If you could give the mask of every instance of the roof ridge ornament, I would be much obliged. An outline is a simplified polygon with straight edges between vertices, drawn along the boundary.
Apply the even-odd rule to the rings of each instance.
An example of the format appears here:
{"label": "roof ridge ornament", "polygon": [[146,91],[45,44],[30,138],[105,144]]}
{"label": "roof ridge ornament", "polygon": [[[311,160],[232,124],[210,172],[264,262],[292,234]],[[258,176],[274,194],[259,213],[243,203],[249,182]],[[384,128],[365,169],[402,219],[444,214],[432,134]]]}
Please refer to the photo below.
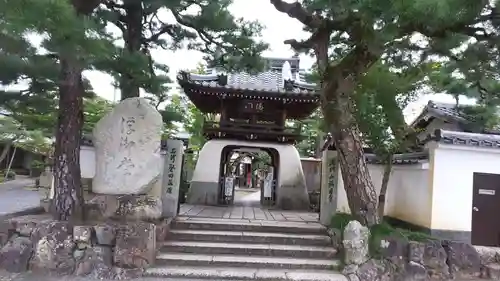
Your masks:
{"label": "roof ridge ornament", "polygon": [[287,61],[286,60],[283,64],[282,69],[282,77],[284,81],[288,80],[292,80],[292,71],[290,63]]}
{"label": "roof ridge ornament", "polygon": [[286,60],[283,64],[282,69],[282,73],[283,85],[286,91],[293,91],[294,87],[294,83],[291,66],[289,62],[287,61]]}

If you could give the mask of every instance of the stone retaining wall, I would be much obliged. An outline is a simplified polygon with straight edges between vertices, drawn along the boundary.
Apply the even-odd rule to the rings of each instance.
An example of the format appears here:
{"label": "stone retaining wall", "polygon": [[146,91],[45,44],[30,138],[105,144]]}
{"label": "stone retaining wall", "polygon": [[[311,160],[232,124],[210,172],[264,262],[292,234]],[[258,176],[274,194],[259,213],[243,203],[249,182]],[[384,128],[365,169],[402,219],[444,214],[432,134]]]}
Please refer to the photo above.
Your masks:
{"label": "stone retaining wall", "polygon": [[[380,241],[379,252],[374,256],[369,256],[368,251],[369,230],[356,221],[351,221],[343,232],[343,240],[340,244],[343,251],[345,266],[342,273],[347,276],[350,281],[393,281],[436,280],[451,280],[455,279],[466,280],[476,280],[481,279],[500,280],[500,250],[486,247],[475,247],[466,243],[446,240],[410,241],[400,238],[388,237]],[[338,240],[338,231],[329,231],[333,242]]]}
{"label": "stone retaining wall", "polygon": [[101,279],[121,279],[141,276],[144,270],[154,264],[156,255],[156,240],[164,241],[168,232],[169,223],[165,222],[158,224],[137,221],[124,223],[108,222],[80,225],[72,225],[67,222],[55,221],[44,215],[17,217],[0,223],[0,268],[13,272],[22,272],[30,270],[42,273],[85,276]]}

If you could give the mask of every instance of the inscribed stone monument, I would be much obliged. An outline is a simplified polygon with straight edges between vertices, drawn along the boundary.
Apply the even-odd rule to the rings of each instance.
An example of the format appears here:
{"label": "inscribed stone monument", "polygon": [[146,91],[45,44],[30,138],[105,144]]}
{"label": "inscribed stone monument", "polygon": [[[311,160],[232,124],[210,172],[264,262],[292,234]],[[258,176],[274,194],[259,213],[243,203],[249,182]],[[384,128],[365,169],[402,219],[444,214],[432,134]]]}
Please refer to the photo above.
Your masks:
{"label": "inscribed stone monument", "polygon": [[181,182],[181,177],[183,149],[183,143],[179,140],[167,140],[167,149],[165,157],[162,185],[162,206],[163,208],[162,217],[174,217],[177,215],[177,211],[179,198],[179,190]]}
{"label": "inscribed stone monument", "polygon": [[163,122],[160,114],[145,98],[129,98],[116,105],[113,110],[100,120],[96,125],[93,131],[93,139],[96,153],[96,171],[92,186],[92,192],[99,194],[136,195],[146,194],[159,179],[163,165],[160,153],[160,145]]}

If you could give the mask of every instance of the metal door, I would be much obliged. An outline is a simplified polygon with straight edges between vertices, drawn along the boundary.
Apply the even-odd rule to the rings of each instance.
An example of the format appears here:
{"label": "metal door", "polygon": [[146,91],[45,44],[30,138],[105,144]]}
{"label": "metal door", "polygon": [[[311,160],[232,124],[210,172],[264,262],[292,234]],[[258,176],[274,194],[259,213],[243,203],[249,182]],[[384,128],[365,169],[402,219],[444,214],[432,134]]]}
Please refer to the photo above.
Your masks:
{"label": "metal door", "polygon": [[473,198],[471,234],[471,241],[473,245],[486,246],[500,246],[500,222],[497,217],[500,213],[500,175],[496,174],[474,173],[473,176]]}

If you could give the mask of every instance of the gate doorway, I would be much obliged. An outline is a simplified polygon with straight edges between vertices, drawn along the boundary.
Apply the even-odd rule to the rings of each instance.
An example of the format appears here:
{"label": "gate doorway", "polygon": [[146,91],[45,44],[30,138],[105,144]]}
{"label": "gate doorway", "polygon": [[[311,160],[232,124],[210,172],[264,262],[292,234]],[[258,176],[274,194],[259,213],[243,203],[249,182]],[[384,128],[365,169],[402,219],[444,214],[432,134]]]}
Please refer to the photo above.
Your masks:
{"label": "gate doorway", "polygon": [[473,245],[484,246],[500,246],[500,224],[496,215],[500,213],[500,174],[473,173],[473,195],[471,233],[471,242]]}
{"label": "gate doorway", "polygon": [[227,146],[222,151],[220,167],[219,184],[219,205],[233,205],[257,207],[260,206],[274,206],[276,201],[276,186],[278,178],[279,157],[278,152],[274,149],[249,147]]}

